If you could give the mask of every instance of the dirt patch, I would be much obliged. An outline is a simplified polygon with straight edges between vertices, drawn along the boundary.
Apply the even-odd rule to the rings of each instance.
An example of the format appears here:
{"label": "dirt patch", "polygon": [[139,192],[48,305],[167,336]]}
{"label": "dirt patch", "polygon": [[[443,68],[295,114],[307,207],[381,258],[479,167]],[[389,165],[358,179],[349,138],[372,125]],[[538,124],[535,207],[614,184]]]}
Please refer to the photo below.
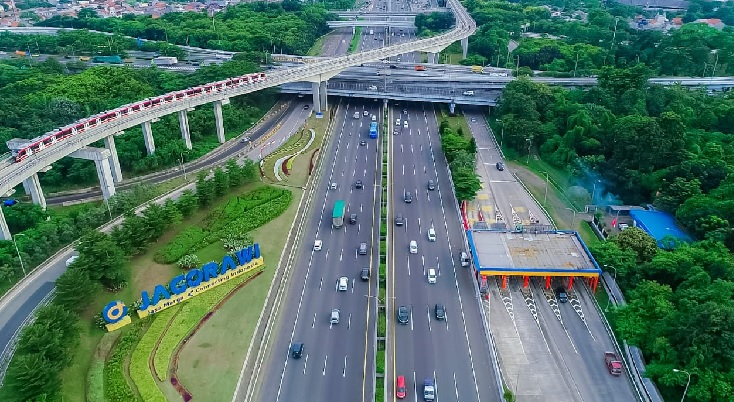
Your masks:
{"label": "dirt patch", "polygon": [[160,264],[153,261],[152,255],[146,255],[136,258],[132,263],[136,268],[145,267],[145,269],[134,269],[132,273],[133,289],[147,290],[151,291],[153,286],[162,283],[167,283],[174,275],[176,268],[169,265]]}

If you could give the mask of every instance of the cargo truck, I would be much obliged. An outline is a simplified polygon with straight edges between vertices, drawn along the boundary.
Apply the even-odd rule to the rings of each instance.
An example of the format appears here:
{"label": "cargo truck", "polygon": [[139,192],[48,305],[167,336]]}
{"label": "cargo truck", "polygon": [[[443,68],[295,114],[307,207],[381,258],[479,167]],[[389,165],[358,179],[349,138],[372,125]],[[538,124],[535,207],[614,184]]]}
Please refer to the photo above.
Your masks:
{"label": "cargo truck", "polygon": [[610,374],[616,376],[621,375],[622,371],[622,364],[620,356],[614,352],[605,352],[605,363]]}
{"label": "cargo truck", "polygon": [[377,122],[375,122],[373,121],[370,125],[370,129],[369,134],[371,139],[376,139],[378,136],[378,131]]}
{"label": "cargo truck", "polygon": [[96,56],[91,59],[92,63],[99,63],[118,64],[123,64],[123,59],[119,56]]}
{"label": "cargo truck", "polygon": [[178,61],[176,57],[157,57],[152,60],[152,64],[159,66],[165,66],[174,65],[178,63]]}
{"label": "cargo truck", "polygon": [[345,201],[341,200],[335,201],[332,217],[332,225],[334,228],[338,228],[342,227],[344,223],[345,207]]}
{"label": "cargo truck", "polygon": [[482,73],[483,71],[483,67],[481,66],[472,66],[471,69],[472,69],[472,73]]}

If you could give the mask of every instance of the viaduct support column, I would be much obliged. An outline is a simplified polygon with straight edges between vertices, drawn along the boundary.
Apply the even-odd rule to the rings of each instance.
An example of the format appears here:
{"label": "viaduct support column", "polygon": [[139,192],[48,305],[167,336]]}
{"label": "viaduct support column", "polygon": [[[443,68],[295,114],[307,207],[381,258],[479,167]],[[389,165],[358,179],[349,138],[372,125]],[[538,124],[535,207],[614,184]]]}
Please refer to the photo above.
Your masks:
{"label": "viaduct support column", "polygon": [[312,82],[313,100],[313,108],[316,113],[321,113],[320,90],[320,83],[316,82]]}
{"label": "viaduct support column", "polygon": [[145,145],[148,155],[152,155],[155,151],[155,146],[154,139],[152,133],[151,121],[147,121],[142,123],[142,129]]}
{"label": "viaduct support column", "polygon": [[428,62],[432,64],[437,64],[438,62],[438,54],[432,52],[428,54]]}
{"label": "viaduct support column", "polygon": [[328,81],[322,81],[320,84],[320,91],[319,89],[320,96],[321,108],[324,112],[328,110],[327,89]]}
{"label": "viaduct support column", "polygon": [[22,183],[23,188],[26,195],[30,195],[31,193],[31,192],[30,188],[25,180]]}
{"label": "viaduct support column", "polygon": [[214,103],[214,112],[216,131],[218,140],[222,145],[226,141],[224,128],[223,124],[222,105],[225,104],[224,101],[218,101]]}
{"label": "viaduct support column", "polygon": [[105,148],[110,151],[109,163],[112,171],[112,175],[115,183],[119,183],[123,181],[122,173],[118,155],[116,149],[115,140],[113,134],[104,139],[105,141]]}
{"label": "viaduct support column", "polygon": [[30,193],[33,203],[38,205],[45,210],[47,205],[45,198],[40,185],[39,179],[37,174],[33,174],[33,175],[24,180],[24,187],[28,186],[27,187],[30,191]]}
{"label": "viaduct support column", "polygon": [[181,134],[185,144],[186,148],[190,150],[192,149],[189,127],[188,119],[186,110],[178,111]]}
{"label": "viaduct support column", "polygon": [[12,240],[12,235],[9,230],[8,226],[1,208],[0,209],[0,240],[8,240],[8,241]]}
{"label": "viaduct support column", "polygon": [[114,180],[113,182],[112,171],[110,167],[109,158],[105,158],[100,160],[95,160],[95,164],[97,171],[104,200],[107,200],[112,197],[115,193]]}
{"label": "viaduct support column", "polygon": [[450,114],[452,114],[452,116],[455,112],[455,106],[456,106],[454,102],[451,102],[449,105]]}
{"label": "viaduct support column", "polygon": [[468,38],[465,38],[461,40],[462,51],[462,55],[464,59],[467,57],[468,49]]}

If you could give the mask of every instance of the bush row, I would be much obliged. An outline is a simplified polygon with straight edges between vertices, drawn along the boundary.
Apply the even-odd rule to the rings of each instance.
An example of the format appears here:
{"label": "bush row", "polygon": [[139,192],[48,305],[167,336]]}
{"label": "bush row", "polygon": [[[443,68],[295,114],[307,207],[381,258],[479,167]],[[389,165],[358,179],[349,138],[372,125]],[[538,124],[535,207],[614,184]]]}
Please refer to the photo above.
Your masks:
{"label": "bush row", "polygon": [[177,305],[156,314],[149,319],[152,321],[148,329],[140,340],[133,353],[130,363],[130,376],[134,383],[141,397],[145,401],[157,401],[166,402],[165,398],[158,386],[150,369],[149,362],[150,353],[155,347],[159,340],[164,334],[170,323],[175,316],[181,309],[181,305]]}
{"label": "bush row", "polygon": [[141,335],[144,331],[144,322],[140,321],[130,325],[122,331],[124,332],[105,365],[104,374],[104,388],[107,401],[112,402],[137,402],[141,400],[136,397],[126,379],[124,364],[126,359],[132,352],[138,343]]}

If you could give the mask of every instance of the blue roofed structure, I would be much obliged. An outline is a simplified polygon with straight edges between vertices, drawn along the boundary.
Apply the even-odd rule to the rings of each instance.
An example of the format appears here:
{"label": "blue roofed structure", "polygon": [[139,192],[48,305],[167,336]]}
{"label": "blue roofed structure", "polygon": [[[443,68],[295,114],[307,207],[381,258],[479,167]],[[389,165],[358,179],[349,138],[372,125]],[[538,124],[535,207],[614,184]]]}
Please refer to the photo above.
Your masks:
{"label": "blue roofed structure", "polygon": [[631,210],[630,215],[634,221],[635,226],[641,228],[655,239],[660,248],[666,246],[662,240],[667,236],[671,236],[676,239],[681,241],[688,242],[692,241],[691,237],[684,233],[675,220],[673,216],[667,213],[658,211],[636,210]]}

